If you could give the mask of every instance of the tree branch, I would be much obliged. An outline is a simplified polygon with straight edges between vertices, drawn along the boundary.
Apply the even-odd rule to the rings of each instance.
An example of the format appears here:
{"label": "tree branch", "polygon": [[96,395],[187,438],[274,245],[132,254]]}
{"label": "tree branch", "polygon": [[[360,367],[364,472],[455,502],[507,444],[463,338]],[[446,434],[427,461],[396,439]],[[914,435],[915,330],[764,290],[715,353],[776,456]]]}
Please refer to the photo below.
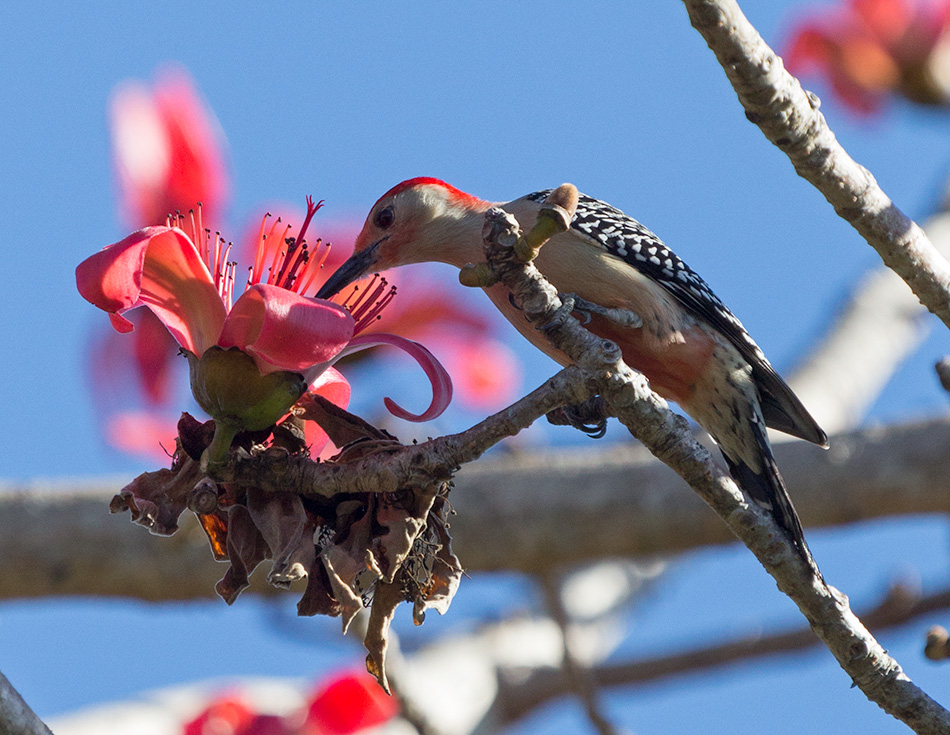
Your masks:
{"label": "tree branch", "polygon": [[[759,632],[720,644],[686,651],[682,653],[591,667],[588,672],[598,685],[607,687],[643,684],[694,672],[704,671],[748,660],[812,648],[820,643],[810,628],[802,627],[762,636]],[[570,693],[575,686],[565,672],[554,668],[537,668],[527,677],[522,669],[508,676],[502,669],[497,704],[494,712],[500,726],[521,719],[532,710],[550,700]],[[893,585],[879,605],[860,615],[870,628],[878,630],[899,626],[927,614],[950,607],[950,589],[924,596],[903,585]]]}
{"label": "tree branch", "polygon": [[798,174],[810,182],[822,193],[838,214],[851,224],[878,253],[886,265],[900,276],[929,310],[950,327],[950,265],[934,247],[919,226],[899,209],[881,189],[871,174],[852,159],[838,142],[818,109],[820,102],[814,94],[804,91],[798,81],[785,70],[782,62],[744,16],[735,0],[684,0],[692,25],[700,32],[726,72],[750,121],[758,125],[767,138],[788,155]]}
{"label": "tree branch", "polygon": [[722,518],[776,580],[778,587],[796,603],[813,629],[867,697],[920,733],[950,732],[950,714],[911,681],[850,610],[846,597],[827,585],[793,552],[792,547],[772,518],[756,506],[747,503],[733,481],[712,460],[708,452],[691,436],[684,421],[670,412],[663,400],[651,392],[645,378],[625,365],[615,344],[597,339],[570,316],[572,307],[564,305],[537,269],[516,256],[522,235],[515,219],[501,210],[493,209],[486,214],[486,254],[495,276],[509,288],[528,319],[547,334],[553,345],[590,373],[612,413],[658,458],[677,472]]}
{"label": "tree branch", "polygon": [[448,480],[461,465],[472,461],[503,439],[515,435],[551,410],[571,402],[582,402],[591,396],[593,388],[582,370],[568,366],[522,399],[465,431],[340,464],[318,463],[299,455],[289,455],[283,451],[266,451],[260,454],[234,453],[228,465],[213,468],[215,481],[259,488],[271,492],[285,492],[289,489],[298,494],[330,497],[342,493],[371,493],[394,492],[403,487]]}
{"label": "tree branch", "polygon": [[0,672],[0,735],[53,735],[47,727],[32,710],[4,675]]}
{"label": "tree branch", "polygon": [[549,614],[558,626],[562,640],[562,659],[559,671],[562,675],[567,686],[563,693],[573,692],[579,699],[585,710],[588,719],[599,735],[617,735],[617,730],[604,713],[596,681],[589,668],[576,657],[573,648],[569,617],[561,597],[562,593],[558,576],[553,574],[545,577],[540,580]]}

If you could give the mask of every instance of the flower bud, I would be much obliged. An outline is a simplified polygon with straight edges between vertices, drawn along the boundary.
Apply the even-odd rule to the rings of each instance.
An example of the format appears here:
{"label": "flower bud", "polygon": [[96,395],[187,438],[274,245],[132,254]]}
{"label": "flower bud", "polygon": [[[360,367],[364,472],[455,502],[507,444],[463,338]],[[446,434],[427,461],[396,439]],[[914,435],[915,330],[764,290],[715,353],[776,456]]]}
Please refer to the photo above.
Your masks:
{"label": "flower bud", "polygon": [[186,352],[189,362],[192,393],[201,407],[216,421],[222,420],[248,431],[263,430],[273,425],[288,412],[305,391],[307,386],[301,374],[283,370],[262,375],[250,355],[236,348],[225,349],[215,346],[205,351],[201,358]]}

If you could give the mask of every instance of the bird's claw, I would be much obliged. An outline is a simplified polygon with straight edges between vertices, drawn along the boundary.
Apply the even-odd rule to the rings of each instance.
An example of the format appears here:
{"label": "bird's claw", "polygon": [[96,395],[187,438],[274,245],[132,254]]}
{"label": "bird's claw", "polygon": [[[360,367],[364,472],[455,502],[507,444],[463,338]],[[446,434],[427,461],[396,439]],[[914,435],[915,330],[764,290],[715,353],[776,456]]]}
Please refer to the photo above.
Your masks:
{"label": "bird's claw", "polygon": [[566,319],[576,310],[576,297],[572,294],[558,294],[562,304],[555,312],[553,317],[545,324],[539,327],[540,331],[547,332],[565,323]]}
{"label": "bird's claw", "polygon": [[582,323],[586,325],[591,321],[592,315],[598,315],[619,326],[633,328],[640,328],[643,324],[643,320],[637,313],[629,309],[603,306],[586,300],[573,294],[560,294],[561,299],[565,304],[572,303],[574,312],[583,316]]}
{"label": "bird's claw", "polygon": [[580,404],[561,407],[550,412],[546,415],[548,422],[554,425],[566,425],[578,429],[594,439],[602,438],[606,433],[608,415],[604,399],[600,396],[595,396]]}

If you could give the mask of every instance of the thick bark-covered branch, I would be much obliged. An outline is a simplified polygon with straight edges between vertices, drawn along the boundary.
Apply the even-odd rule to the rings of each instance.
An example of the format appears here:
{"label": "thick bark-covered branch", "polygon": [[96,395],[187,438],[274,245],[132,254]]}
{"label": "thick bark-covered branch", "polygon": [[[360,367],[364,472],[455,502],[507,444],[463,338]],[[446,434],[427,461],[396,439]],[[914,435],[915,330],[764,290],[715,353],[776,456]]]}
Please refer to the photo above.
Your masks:
{"label": "thick bark-covered branch", "polygon": [[881,257],[910,287],[923,304],[950,327],[950,263],[936,250],[920,227],[897,207],[881,189],[872,175],[850,157],[836,139],[819,110],[818,97],[802,89],[799,81],[785,71],[782,61],[765,42],[745,17],[734,0],[684,0],[692,25],[700,32],[726,72],[750,121],[758,125],[768,139],[788,155],[797,172],[817,188],[841,216],[853,226]]}

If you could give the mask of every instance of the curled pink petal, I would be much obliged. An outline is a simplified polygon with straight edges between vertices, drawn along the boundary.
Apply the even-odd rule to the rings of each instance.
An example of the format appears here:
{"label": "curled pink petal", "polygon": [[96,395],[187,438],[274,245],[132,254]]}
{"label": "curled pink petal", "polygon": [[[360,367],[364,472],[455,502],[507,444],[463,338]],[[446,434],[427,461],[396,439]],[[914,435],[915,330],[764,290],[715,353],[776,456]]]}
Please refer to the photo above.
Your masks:
{"label": "curled pink petal", "polygon": [[330,361],[345,347],[353,334],[354,320],[345,309],[328,301],[305,297],[281,287],[265,284],[256,284],[245,291],[233,306],[225,322],[218,341],[219,347],[236,347],[252,355],[262,373],[284,370],[303,373],[313,365]]}
{"label": "curled pink petal", "polygon": [[109,313],[118,331],[132,331],[130,322],[120,317],[122,313],[138,306],[147,306],[162,322],[182,347],[199,355],[215,343],[226,316],[226,310],[208,269],[192,242],[180,229],[166,227],[147,227],[85,259],[76,269],[77,286],[82,296],[99,308]]}
{"label": "curled pink petal", "polygon": [[111,324],[116,331],[123,334],[131,333],[134,329],[134,325],[128,318],[116,313],[110,313],[109,316]]}
{"label": "curled pink petal", "polygon": [[351,395],[351,387],[345,376],[333,367],[328,367],[321,375],[309,384],[307,391],[322,396],[337,406],[344,409],[348,407]]}
{"label": "curled pink petal", "polygon": [[[348,407],[351,395],[351,386],[344,376],[334,368],[328,366],[308,387],[308,391],[321,396],[344,410]],[[322,456],[322,452],[329,442],[329,438],[325,431],[314,421],[305,421],[305,440],[312,456]]]}
{"label": "curled pink petal", "polygon": [[415,359],[425,372],[430,381],[433,392],[432,400],[428,408],[421,414],[413,414],[402,408],[388,397],[383,399],[387,409],[396,417],[415,422],[427,421],[438,417],[445,411],[452,399],[452,383],[449,374],[428,349],[416,342],[393,334],[376,333],[356,335],[338,357],[380,345],[388,345],[398,347]]}

